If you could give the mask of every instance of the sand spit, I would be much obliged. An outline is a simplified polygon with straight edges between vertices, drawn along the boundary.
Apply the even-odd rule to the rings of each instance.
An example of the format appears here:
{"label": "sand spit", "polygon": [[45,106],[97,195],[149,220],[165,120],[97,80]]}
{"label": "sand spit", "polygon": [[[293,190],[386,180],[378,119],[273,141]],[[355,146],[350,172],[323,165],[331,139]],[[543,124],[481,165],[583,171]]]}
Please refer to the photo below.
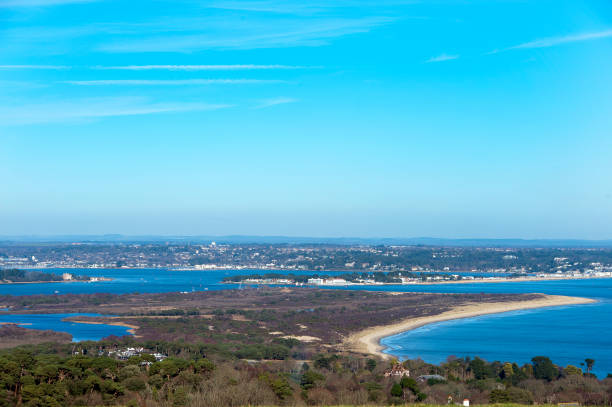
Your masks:
{"label": "sand spit", "polygon": [[130,324],[123,322],[106,322],[83,320],[74,320],[70,319],[69,322],[77,323],[90,324],[101,325],[105,325],[120,326],[130,328],[126,331],[136,336],[135,334],[136,332],[140,327],[136,325]]}
{"label": "sand spit", "polygon": [[345,349],[361,353],[374,354],[386,359],[391,356],[381,352],[385,348],[379,343],[382,338],[417,328],[432,323],[456,319],[468,318],[482,315],[529,309],[549,307],[592,303],[597,301],[587,298],[552,295],[544,295],[536,300],[490,303],[471,304],[454,308],[441,314],[426,317],[410,318],[394,324],[372,327],[351,335],[342,343]]}

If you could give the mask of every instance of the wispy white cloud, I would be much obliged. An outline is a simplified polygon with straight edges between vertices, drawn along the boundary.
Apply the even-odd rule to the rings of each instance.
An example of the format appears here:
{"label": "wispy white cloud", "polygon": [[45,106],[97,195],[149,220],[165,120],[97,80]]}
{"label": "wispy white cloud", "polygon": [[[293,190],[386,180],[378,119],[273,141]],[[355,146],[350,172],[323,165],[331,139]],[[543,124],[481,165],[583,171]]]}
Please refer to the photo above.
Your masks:
{"label": "wispy white cloud", "polygon": [[308,1],[264,0],[222,0],[205,3],[205,7],[229,10],[286,14],[312,14],[340,8],[378,8],[388,6],[398,6],[412,4],[419,2],[419,0],[330,0]]}
{"label": "wispy white cloud", "polygon": [[[149,34],[143,38],[130,39],[123,36],[119,39],[100,45],[99,50],[107,52],[191,52],[209,49],[253,49],[327,45],[331,39],[349,35],[368,32],[377,27],[385,25],[396,20],[390,17],[363,17],[361,18],[319,18],[274,20],[262,19],[239,21],[228,20],[222,21],[214,20],[196,24],[201,28],[185,32],[172,32],[168,30],[161,35]],[[200,29],[206,26],[208,31]]]}
{"label": "wispy white cloud", "polygon": [[53,6],[93,2],[98,0],[0,0],[0,8],[13,8],[34,7],[38,7]]}
{"label": "wispy white cloud", "polygon": [[42,82],[30,81],[20,81],[4,80],[0,80],[0,88],[5,88],[22,89],[29,89],[44,88],[50,86],[47,84]]}
{"label": "wispy white cloud", "polygon": [[346,36],[369,32],[374,29],[398,21],[395,17],[376,16],[334,17],[326,15],[318,16],[289,16],[271,18],[269,14],[254,14],[247,17],[231,13],[227,15],[209,15],[189,17],[170,17],[156,20],[115,22],[111,23],[95,22],[79,25],[45,26],[19,26],[0,30],[2,41],[3,51],[12,50],[22,54],[26,53],[34,55],[58,55],[73,52],[77,40],[82,40],[86,50],[119,53],[171,52],[188,53],[212,49],[256,49],[327,45],[334,39]]}
{"label": "wispy white cloud", "polygon": [[258,12],[290,14],[307,14],[320,12],[333,7],[341,7],[345,2],[338,0],[334,2],[308,1],[302,2],[295,2],[272,0],[248,1],[232,0],[230,1],[219,1],[206,4],[206,7],[219,9]]}
{"label": "wispy white cloud", "polygon": [[230,85],[237,84],[259,84],[284,83],[287,81],[279,80],[242,79],[187,79],[185,80],[90,80],[68,81],[64,81],[61,83],[84,86],[116,85],[121,86],[176,86],[199,85],[203,85],[226,84]]}
{"label": "wispy white cloud", "polygon": [[279,105],[293,103],[297,102],[298,100],[294,98],[282,97],[277,97],[279,98],[265,99],[263,100],[258,104],[254,107],[257,109],[265,108],[274,106]]}
{"label": "wispy white cloud", "polygon": [[145,115],[182,112],[215,110],[230,107],[230,105],[220,104],[190,103],[155,103],[142,98],[120,97],[122,98],[95,98],[66,101],[52,101],[41,103],[34,103],[18,105],[0,106],[0,125],[25,125],[49,123],[69,123],[93,120],[110,117]]}
{"label": "wispy white cloud", "polygon": [[59,70],[70,69],[70,66],[47,65],[0,65],[0,70]]}
{"label": "wispy white cloud", "polygon": [[314,68],[312,67],[281,65],[265,65],[243,64],[236,65],[139,65],[117,66],[98,66],[92,67],[93,69],[106,70],[129,70],[136,71],[159,70],[182,71],[214,71],[255,70],[280,70],[303,69]]}
{"label": "wispy white cloud", "polygon": [[605,31],[582,33],[570,35],[544,38],[520,44],[499,50],[495,50],[488,53],[489,54],[493,54],[506,51],[524,49],[544,48],[557,46],[569,43],[579,42],[607,38],[612,37],[612,30],[605,30]]}
{"label": "wispy white cloud", "polygon": [[424,62],[429,63],[442,62],[451,60],[455,60],[461,57],[459,56],[461,55],[453,55],[441,54],[441,55],[434,57],[431,58]]}

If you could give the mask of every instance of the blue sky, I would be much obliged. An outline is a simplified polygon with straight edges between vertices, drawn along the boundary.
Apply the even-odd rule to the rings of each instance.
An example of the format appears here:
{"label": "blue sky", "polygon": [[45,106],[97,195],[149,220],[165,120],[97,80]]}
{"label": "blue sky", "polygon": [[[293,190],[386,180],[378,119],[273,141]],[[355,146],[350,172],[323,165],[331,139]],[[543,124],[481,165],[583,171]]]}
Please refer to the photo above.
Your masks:
{"label": "blue sky", "polygon": [[197,0],[0,0],[0,235],[31,234],[232,234],[391,237],[432,236],[612,239],[612,5],[611,1],[515,0],[349,1]]}

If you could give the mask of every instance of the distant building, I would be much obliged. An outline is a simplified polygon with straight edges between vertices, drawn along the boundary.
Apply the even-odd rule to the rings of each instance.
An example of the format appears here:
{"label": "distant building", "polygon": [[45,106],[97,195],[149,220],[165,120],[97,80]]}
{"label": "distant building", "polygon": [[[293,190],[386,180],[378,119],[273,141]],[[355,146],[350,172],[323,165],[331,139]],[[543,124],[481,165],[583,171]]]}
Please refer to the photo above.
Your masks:
{"label": "distant building", "polygon": [[430,379],[440,381],[446,381],[446,377],[445,379],[443,376],[436,374],[433,374],[429,375],[425,375],[419,376],[416,380],[419,382],[424,382],[430,380]]}
{"label": "distant building", "polygon": [[62,274],[62,278],[64,281],[68,281],[73,279],[73,278],[72,274],[68,273],[64,273]]}
{"label": "distant building", "polygon": [[326,279],[323,284],[328,285],[344,285],[348,284],[348,281],[342,278],[329,278],[331,279]]}
{"label": "distant building", "polygon": [[408,369],[404,368],[404,366],[398,363],[394,365],[391,369],[387,370],[384,374],[385,377],[409,377],[410,373]]}

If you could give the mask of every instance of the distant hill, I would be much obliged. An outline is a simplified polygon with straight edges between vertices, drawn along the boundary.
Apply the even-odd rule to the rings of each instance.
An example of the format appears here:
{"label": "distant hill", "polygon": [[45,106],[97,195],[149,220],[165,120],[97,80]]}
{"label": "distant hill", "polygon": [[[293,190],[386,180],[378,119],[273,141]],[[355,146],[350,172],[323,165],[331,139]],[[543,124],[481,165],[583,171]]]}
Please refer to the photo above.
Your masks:
{"label": "distant hill", "polygon": [[228,244],[321,244],[344,245],[393,245],[471,247],[542,247],[549,248],[553,247],[568,248],[612,248],[612,240],[551,239],[516,239],[512,238],[504,239],[471,238],[461,239],[424,237],[402,238],[372,238],[350,237],[303,237],[281,236],[236,235],[216,236],[208,235],[186,236],[132,235],[109,234],[105,235],[58,235],[0,236],[0,242],[40,243],[83,242],[115,243],[143,242],[160,243],[164,242],[173,243],[209,243],[213,241],[217,243]]}

